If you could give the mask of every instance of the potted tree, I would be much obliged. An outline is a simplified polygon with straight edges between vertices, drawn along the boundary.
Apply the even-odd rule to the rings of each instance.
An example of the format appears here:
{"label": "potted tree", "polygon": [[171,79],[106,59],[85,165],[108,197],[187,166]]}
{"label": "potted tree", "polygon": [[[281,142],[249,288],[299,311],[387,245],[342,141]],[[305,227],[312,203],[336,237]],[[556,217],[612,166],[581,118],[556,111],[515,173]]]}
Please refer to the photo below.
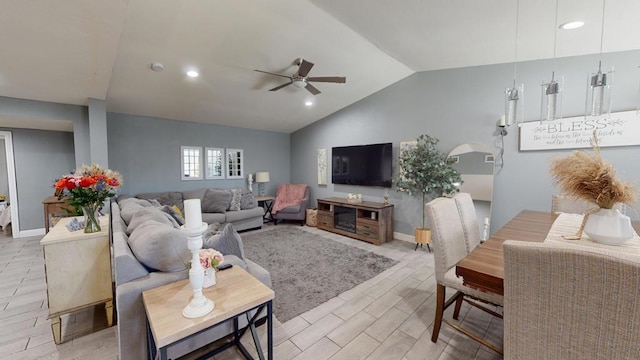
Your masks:
{"label": "potted tree", "polygon": [[458,191],[458,187],[461,183],[460,173],[452,167],[453,159],[449,159],[447,155],[438,150],[436,146],[439,140],[424,133],[417,138],[415,146],[405,149],[401,149],[398,163],[400,171],[395,180],[395,186],[397,191],[409,193],[411,195],[422,195],[422,226],[415,229],[416,250],[419,244],[426,243],[430,251],[431,230],[425,227],[425,205],[428,200]]}

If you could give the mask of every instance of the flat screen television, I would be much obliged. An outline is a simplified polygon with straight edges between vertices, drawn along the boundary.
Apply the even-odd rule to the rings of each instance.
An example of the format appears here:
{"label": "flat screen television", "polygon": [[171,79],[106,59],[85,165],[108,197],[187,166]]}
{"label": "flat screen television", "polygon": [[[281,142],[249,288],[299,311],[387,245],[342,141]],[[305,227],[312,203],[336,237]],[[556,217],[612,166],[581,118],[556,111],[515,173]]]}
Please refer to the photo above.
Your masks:
{"label": "flat screen television", "polygon": [[335,147],[332,148],[332,184],[338,184],[388,187],[392,187],[392,143],[376,144],[355,146]]}

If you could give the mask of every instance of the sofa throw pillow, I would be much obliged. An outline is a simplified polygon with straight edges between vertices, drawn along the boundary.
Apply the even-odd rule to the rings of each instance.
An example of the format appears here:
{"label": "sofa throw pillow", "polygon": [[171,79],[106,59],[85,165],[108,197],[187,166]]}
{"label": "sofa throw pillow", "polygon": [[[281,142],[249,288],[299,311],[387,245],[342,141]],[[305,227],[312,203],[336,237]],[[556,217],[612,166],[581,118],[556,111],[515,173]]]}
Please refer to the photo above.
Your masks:
{"label": "sofa throw pillow", "polygon": [[145,193],[137,194],[135,198],[144,199],[154,199],[158,201],[162,205],[177,205],[181,209],[183,209],[183,197],[182,192],[157,192],[155,193]]}
{"label": "sofa throw pillow", "polygon": [[157,208],[141,208],[133,215],[127,227],[127,234],[132,234],[135,229],[141,225],[147,222],[152,221],[174,228],[179,228],[178,223],[168,214],[164,212]]}
{"label": "sofa throw pillow", "polygon": [[182,210],[176,205],[174,205],[173,204],[172,209],[174,209],[179,216],[184,217]]}
{"label": "sofa throw pillow", "polygon": [[202,202],[202,211],[209,213],[225,213],[228,208],[231,201],[232,195],[229,190],[225,190],[207,189],[204,198]]}
{"label": "sofa throw pillow", "polygon": [[152,206],[149,201],[140,199],[132,198],[120,201],[119,203],[121,210],[121,216],[124,221],[129,224],[132,218],[140,209],[147,208],[151,208]]}
{"label": "sofa throw pillow", "polygon": [[202,235],[203,239],[206,239],[221,232],[220,227],[221,227],[220,223],[216,222],[212,223],[211,223]]}
{"label": "sofa throw pillow", "polygon": [[178,229],[163,224],[152,220],[139,225],[129,237],[128,243],[133,253],[138,260],[148,268],[166,272],[174,272],[184,270],[191,257],[191,254],[187,246],[187,237],[185,233]]}
{"label": "sofa throw pillow", "polygon": [[242,190],[241,201],[241,209],[243,210],[256,208],[258,206],[258,202],[255,199],[252,192],[251,193],[248,189],[244,189]]}
{"label": "sofa throw pillow", "polygon": [[245,261],[246,261],[241,237],[230,222],[224,226],[220,232],[207,238],[203,242],[203,248],[212,248],[220,252],[224,255],[234,255]]}
{"label": "sofa throw pillow", "polygon": [[182,226],[185,222],[184,218],[179,210],[179,209],[175,204],[173,207],[168,205],[164,205],[160,207],[161,211],[171,216],[176,222],[178,226]]}
{"label": "sofa throw pillow", "polygon": [[228,211],[240,211],[241,209],[241,195],[242,197],[241,189],[231,189],[232,196],[229,207]]}
{"label": "sofa throw pillow", "polygon": [[154,207],[158,208],[162,206],[163,206],[158,200],[154,199],[148,199],[149,203]]}

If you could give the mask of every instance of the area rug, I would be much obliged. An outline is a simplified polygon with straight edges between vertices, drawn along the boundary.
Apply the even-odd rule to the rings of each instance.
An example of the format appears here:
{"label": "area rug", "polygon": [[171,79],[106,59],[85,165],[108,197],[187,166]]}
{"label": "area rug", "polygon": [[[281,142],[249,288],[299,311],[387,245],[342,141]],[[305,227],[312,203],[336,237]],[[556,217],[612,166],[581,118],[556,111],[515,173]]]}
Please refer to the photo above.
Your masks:
{"label": "area rug", "polygon": [[373,277],[397,263],[395,260],[360,249],[290,226],[278,226],[271,230],[242,235],[245,253],[247,258],[263,267],[270,272],[275,295],[274,306],[274,314],[280,322],[285,322],[315,307]]}

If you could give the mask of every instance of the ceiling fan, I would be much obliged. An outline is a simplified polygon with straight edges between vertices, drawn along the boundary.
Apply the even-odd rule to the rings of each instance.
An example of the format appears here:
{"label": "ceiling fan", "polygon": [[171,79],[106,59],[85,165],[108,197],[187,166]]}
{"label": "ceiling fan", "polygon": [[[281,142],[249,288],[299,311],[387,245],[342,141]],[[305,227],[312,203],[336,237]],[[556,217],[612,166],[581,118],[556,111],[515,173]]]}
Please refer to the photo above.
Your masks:
{"label": "ceiling fan", "polygon": [[299,88],[305,88],[314,95],[317,95],[321,93],[317,88],[313,86],[310,82],[346,83],[346,77],[307,77],[314,64],[301,58],[297,58],[294,63],[299,66],[298,70],[294,74],[290,76],[259,70],[254,70],[254,71],[287,78],[290,80],[289,82],[278,86],[269,90],[270,91],[276,91],[292,84]]}

